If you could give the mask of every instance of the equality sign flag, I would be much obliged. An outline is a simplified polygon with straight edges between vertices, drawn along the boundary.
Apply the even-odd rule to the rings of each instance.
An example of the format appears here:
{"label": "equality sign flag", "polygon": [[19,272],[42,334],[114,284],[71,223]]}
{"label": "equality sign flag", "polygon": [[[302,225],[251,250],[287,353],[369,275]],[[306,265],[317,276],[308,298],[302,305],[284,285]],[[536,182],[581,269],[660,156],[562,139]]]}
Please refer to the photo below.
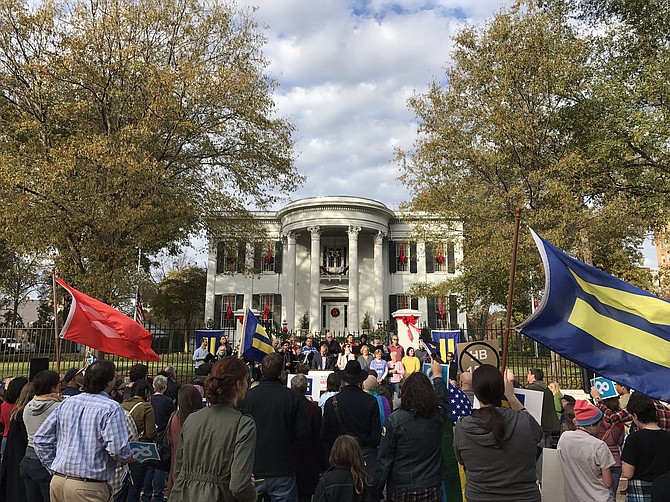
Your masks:
{"label": "equality sign flag", "polygon": [[439,350],[439,354],[442,360],[446,362],[446,356],[447,352],[452,352],[454,355],[454,361],[458,361],[457,344],[460,343],[460,330],[447,331],[433,330],[431,332],[432,338]]}
{"label": "equality sign flag", "polygon": [[140,324],[112,307],[80,292],[68,285],[60,278],[56,278],[57,282],[72,295],[72,303],[68,316],[60,333],[60,337],[69,340],[85,345],[104,352],[114,354],[134,360],[141,360],[160,361],[160,357],[151,349],[152,334]]}
{"label": "equality sign flag", "polygon": [[245,313],[243,325],[243,343],[242,352],[243,356],[254,360],[260,362],[267,354],[275,352],[271,341],[264,328],[259,322],[248,307]]}
{"label": "equality sign flag", "polygon": [[666,401],[670,400],[670,303],[593,267],[572,258],[531,231],[542,258],[545,274],[545,288],[542,300],[537,310],[516,329],[566,358],[595,372],[654,398]]}

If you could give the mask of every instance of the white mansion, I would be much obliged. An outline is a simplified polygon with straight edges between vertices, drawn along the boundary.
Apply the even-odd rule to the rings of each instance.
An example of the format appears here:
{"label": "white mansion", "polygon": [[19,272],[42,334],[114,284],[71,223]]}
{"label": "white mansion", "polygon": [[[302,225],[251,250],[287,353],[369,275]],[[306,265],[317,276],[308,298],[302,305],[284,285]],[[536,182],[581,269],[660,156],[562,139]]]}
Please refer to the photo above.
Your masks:
{"label": "white mansion", "polygon": [[[384,323],[392,321],[391,313],[400,308],[414,308],[422,312],[418,326],[426,324],[434,329],[466,327],[465,313],[458,311],[455,295],[433,298],[413,298],[407,293],[413,283],[439,283],[456,273],[455,263],[462,258],[462,225],[455,221],[444,223],[423,215],[396,213],[378,201],[350,196],[327,196],[297,200],[274,212],[254,212],[253,216],[263,225],[269,238],[265,242],[241,243],[227,236],[210,240],[205,318],[214,322],[214,328],[235,328],[235,311],[249,305],[260,313],[259,317],[278,331],[283,327],[291,331],[301,327],[301,320],[307,320],[310,331],[358,332],[367,311],[374,329],[380,320]],[[417,225],[420,221],[434,230],[429,235],[440,237],[420,238]]]}

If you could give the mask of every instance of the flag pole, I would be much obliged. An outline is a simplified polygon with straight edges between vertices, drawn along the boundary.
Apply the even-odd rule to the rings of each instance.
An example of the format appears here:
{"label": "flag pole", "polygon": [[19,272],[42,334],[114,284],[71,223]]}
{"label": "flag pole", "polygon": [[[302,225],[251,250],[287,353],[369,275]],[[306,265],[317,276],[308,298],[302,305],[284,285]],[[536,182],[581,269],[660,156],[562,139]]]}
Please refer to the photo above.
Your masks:
{"label": "flag pole", "polygon": [[57,294],[56,277],[56,269],[52,267],[52,291],[53,297],[54,319],[54,332],[55,340],[56,362],[56,371],[60,376],[60,348],[58,326]]}
{"label": "flag pole", "polygon": [[141,247],[139,247],[138,250],[137,273],[137,283],[135,301],[134,315],[133,320],[137,322],[138,306],[138,302],[140,291],[139,281],[139,277],[141,265]]}
{"label": "flag pole", "polygon": [[247,316],[248,310],[246,306],[244,307],[243,324],[242,332],[238,345],[238,359],[242,359],[243,355],[242,352],[246,329],[247,321]]}
{"label": "flag pole", "polygon": [[519,230],[522,211],[520,207],[515,210],[515,215],[514,234],[512,252],[512,259],[509,282],[508,301],[507,306],[506,317],[505,334],[503,342],[503,348],[501,370],[504,376],[506,368],[507,357],[511,327],[511,320],[515,282],[515,277],[517,261],[518,244],[519,236]]}

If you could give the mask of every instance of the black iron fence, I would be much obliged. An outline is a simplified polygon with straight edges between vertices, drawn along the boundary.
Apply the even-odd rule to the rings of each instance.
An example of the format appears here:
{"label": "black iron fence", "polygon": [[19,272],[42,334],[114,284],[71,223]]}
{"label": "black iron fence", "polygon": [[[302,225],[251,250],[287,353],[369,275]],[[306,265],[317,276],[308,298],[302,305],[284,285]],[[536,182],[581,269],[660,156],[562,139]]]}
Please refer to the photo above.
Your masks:
{"label": "black iron fence", "polygon": [[[31,360],[37,359],[48,360],[49,369],[56,370],[55,336],[53,328],[0,328],[0,377],[29,375]],[[513,334],[508,351],[507,366],[515,371],[518,381],[524,384],[529,368],[539,368],[543,370],[546,382],[555,381],[563,388],[574,389],[583,388],[583,371],[581,367],[550,351],[545,347],[522,335]],[[147,324],[146,326],[154,335],[152,347],[161,358],[160,362],[141,361],[148,366],[150,375],[155,375],[168,365],[175,367],[179,382],[190,382],[194,374],[194,364],[192,358],[194,347],[194,328],[188,334],[188,350],[184,352],[186,332],[185,326],[175,325],[170,326]],[[60,340],[61,356],[61,373],[71,367],[81,367],[89,356],[84,346],[67,340]],[[488,340],[497,340],[501,348],[503,343],[504,330],[501,325],[476,333],[461,329],[461,341]],[[119,375],[127,375],[131,366],[139,362],[111,354],[99,355],[115,362]],[[307,329],[276,334],[282,339],[294,336],[301,346],[309,334]],[[394,332],[382,329],[360,332],[367,335],[369,342],[375,334],[381,334],[383,344],[388,344]],[[335,332],[333,336],[343,341],[348,332]],[[235,333],[229,329],[228,336],[236,344]],[[323,334],[313,333],[317,341]],[[360,333],[352,333],[357,341]],[[428,330],[424,330],[424,335],[430,336]]]}

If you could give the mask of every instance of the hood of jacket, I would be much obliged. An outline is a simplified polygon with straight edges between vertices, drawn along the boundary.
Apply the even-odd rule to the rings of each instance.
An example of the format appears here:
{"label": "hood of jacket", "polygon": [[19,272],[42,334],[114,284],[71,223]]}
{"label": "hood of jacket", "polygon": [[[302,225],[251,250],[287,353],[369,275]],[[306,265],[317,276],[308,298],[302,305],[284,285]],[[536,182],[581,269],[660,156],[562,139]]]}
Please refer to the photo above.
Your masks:
{"label": "hood of jacket", "polygon": [[24,411],[29,414],[33,416],[38,416],[42,414],[46,411],[51,409],[57,406],[60,401],[54,398],[52,399],[37,399],[33,398],[26,406]]}
{"label": "hood of jacket", "polygon": [[[470,416],[459,419],[460,431],[471,440],[482,447],[489,447],[498,448],[498,443],[492,431],[486,431],[476,422],[475,418]],[[496,408],[503,418],[504,422],[504,427],[503,442],[509,439],[516,429],[517,423],[520,418],[521,414],[509,408],[498,407]]]}

